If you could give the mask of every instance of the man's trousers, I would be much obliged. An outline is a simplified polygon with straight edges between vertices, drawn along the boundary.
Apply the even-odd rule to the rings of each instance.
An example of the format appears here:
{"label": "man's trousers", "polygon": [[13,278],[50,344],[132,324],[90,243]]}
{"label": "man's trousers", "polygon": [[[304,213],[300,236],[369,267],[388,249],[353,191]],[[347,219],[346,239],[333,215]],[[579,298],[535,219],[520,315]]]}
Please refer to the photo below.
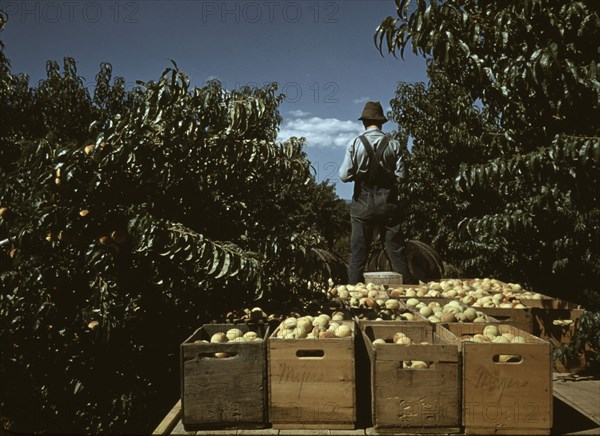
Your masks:
{"label": "man's trousers", "polygon": [[384,246],[393,271],[402,274],[405,281],[411,280],[406,259],[404,253],[404,238],[399,220],[391,218],[368,219],[364,219],[352,216],[351,219],[352,228],[351,243],[351,257],[349,267],[349,284],[364,283],[363,273],[368,260],[371,245],[374,234],[377,230],[381,235],[381,238],[384,242]]}

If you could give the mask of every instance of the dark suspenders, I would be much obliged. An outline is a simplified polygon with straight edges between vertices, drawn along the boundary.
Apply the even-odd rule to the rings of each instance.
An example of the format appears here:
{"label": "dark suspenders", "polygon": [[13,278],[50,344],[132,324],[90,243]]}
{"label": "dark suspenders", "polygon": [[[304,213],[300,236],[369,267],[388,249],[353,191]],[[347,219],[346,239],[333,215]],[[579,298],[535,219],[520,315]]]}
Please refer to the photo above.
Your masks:
{"label": "dark suspenders", "polygon": [[376,151],[374,151],[372,146],[364,135],[360,135],[359,138],[363,144],[369,158],[370,162],[367,181],[368,185],[372,186],[376,184],[375,182],[377,179],[377,175],[381,168],[380,165],[384,153],[389,143],[390,139],[388,136],[384,136],[380,142],[378,147]]}

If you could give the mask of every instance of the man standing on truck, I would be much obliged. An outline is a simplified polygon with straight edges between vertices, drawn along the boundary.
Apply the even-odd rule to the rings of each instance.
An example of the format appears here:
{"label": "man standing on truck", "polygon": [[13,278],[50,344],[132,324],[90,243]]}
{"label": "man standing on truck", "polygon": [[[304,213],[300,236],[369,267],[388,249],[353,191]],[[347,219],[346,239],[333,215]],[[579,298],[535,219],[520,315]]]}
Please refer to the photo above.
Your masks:
{"label": "man standing on truck", "polygon": [[404,237],[401,230],[397,186],[404,172],[400,143],[382,132],[382,125],[388,121],[379,102],[367,102],[360,118],[366,131],[353,140],[348,146],[342,166],[339,173],[342,182],[354,181],[354,192],[350,211],[352,228],[351,241],[351,257],[348,271],[350,284],[364,282],[363,274],[368,258],[374,232],[378,230],[384,242],[385,249],[393,270],[403,275],[403,282],[412,283],[404,251]]}

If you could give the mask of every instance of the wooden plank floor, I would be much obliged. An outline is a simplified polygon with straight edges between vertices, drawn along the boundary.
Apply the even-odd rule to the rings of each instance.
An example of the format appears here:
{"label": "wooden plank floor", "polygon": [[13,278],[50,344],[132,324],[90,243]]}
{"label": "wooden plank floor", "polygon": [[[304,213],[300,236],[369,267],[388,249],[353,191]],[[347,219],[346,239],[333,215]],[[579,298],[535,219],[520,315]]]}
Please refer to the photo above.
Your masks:
{"label": "wooden plank floor", "polygon": [[[553,385],[554,395],[554,426],[552,434],[569,435],[600,435],[600,377],[586,377],[565,373],[555,373]],[[269,428],[265,429],[245,430],[241,429],[221,430],[186,431],[180,419],[182,405],[178,402],[153,432],[154,435],[183,435],[206,436],[229,435],[264,436],[296,436],[305,435],[354,436],[406,434],[407,433],[381,433],[372,428],[351,430],[280,430]]]}
{"label": "wooden plank floor", "polygon": [[564,373],[555,373],[553,383],[554,396],[567,404],[596,423],[600,426],[600,379],[598,378],[579,376],[574,374]]}

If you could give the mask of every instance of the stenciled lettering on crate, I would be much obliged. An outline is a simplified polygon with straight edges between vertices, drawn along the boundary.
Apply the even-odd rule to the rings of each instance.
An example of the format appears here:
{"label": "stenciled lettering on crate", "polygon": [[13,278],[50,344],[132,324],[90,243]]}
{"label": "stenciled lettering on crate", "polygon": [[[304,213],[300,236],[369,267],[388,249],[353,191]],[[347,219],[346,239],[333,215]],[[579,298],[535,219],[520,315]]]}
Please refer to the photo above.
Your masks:
{"label": "stenciled lettering on crate", "polygon": [[[371,322],[365,321],[360,324],[371,367],[371,395],[373,424],[375,429],[381,431],[416,431],[457,432],[460,426],[460,377],[457,346],[445,340],[443,336],[451,336],[456,339],[450,332],[440,335],[435,332],[432,324],[403,321],[399,322]],[[407,346],[392,343],[372,344],[375,339],[388,339],[398,332],[406,334],[413,343]],[[429,362],[429,367],[418,369],[405,367],[403,363],[409,361]]]}
{"label": "stenciled lettering on crate", "polygon": [[356,425],[354,330],[355,326],[354,321],[339,321],[353,328],[351,337],[320,339],[284,339],[276,337],[276,330],[268,341],[269,416],[274,429],[354,429]]}
{"label": "stenciled lettering on crate", "polygon": [[[547,342],[513,326],[502,324],[496,325],[499,335],[509,334],[523,338],[523,343],[506,343],[459,341],[462,359],[462,407],[463,425],[467,434],[549,434],[552,426],[552,390],[551,345]],[[459,338],[463,338],[483,333],[483,326],[453,324],[444,325]]]}
{"label": "stenciled lettering on crate", "polygon": [[[244,333],[251,329],[247,324],[205,324],[181,344],[181,382],[182,422],[186,430],[195,430],[237,428],[263,428],[268,424],[266,389],[266,342],[244,343],[227,342],[219,343],[208,343],[213,334],[220,332],[224,333],[233,328],[239,329]],[[262,327],[251,326],[263,340],[267,333]]]}

